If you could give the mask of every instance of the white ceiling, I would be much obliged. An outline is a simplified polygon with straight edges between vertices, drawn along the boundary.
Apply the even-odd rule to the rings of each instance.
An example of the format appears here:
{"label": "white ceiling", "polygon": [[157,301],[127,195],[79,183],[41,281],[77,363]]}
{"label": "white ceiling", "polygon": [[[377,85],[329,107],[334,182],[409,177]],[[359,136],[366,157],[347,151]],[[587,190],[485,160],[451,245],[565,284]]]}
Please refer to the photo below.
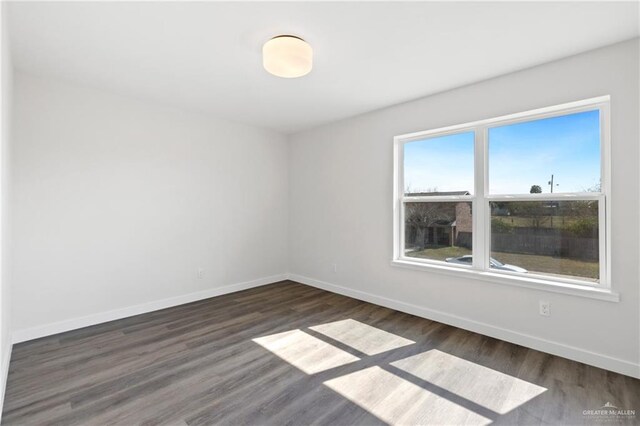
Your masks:
{"label": "white ceiling", "polygon": [[[112,2],[28,3],[11,3],[9,13],[15,68],[37,74],[46,74],[121,93],[146,98],[238,121],[290,133],[524,68],[638,36],[638,2],[496,3],[296,3]],[[314,70],[301,79],[282,79],[266,74],[261,65],[261,45],[271,37],[283,33],[299,35],[314,47]]]}

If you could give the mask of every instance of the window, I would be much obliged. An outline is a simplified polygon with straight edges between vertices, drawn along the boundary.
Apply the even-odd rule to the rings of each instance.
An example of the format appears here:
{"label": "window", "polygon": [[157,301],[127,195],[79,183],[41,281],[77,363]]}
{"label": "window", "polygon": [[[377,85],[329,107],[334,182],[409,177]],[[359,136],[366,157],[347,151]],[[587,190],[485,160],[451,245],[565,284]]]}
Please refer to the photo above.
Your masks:
{"label": "window", "polygon": [[462,125],[395,137],[394,261],[414,265],[434,266],[514,280],[608,288],[608,212],[610,208],[608,189],[608,96]]}

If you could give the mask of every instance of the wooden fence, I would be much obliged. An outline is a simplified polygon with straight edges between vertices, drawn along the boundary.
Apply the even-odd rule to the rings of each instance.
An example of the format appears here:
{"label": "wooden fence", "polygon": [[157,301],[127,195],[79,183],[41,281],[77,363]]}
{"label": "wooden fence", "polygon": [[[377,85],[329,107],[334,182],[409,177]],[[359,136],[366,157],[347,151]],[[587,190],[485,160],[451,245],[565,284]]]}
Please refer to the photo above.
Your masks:
{"label": "wooden fence", "polygon": [[561,231],[555,232],[540,232],[534,228],[525,229],[521,228],[517,232],[505,233],[492,233],[491,250],[495,252],[530,254],[552,256],[558,256],[581,260],[594,261],[599,259],[599,243],[597,238],[593,237],[577,237]]}

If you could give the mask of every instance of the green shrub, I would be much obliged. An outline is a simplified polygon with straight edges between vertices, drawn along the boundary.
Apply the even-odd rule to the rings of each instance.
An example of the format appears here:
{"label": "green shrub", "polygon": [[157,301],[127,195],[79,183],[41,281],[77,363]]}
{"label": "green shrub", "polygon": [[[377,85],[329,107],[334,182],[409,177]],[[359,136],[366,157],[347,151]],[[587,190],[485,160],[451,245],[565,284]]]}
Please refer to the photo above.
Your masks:
{"label": "green shrub", "polygon": [[588,237],[596,235],[597,231],[598,223],[597,218],[593,217],[585,217],[577,219],[571,223],[566,226],[566,230],[572,234],[576,236],[583,237]]}
{"label": "green shrub", "polygon": [[514,227],[514,226],[498,218],[493,218],[491,221],[491,226],[492,232],[501,233],[511,233]]}

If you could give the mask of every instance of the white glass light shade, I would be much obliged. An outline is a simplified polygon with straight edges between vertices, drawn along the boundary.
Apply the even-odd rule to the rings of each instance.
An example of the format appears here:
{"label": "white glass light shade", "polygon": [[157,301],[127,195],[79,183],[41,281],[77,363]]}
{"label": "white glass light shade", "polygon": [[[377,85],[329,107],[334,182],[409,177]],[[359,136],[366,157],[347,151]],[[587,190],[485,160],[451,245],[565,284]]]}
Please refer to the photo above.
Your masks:
{"label": "white glass light shade", "polygon": [[263,67],[270,73],[279,77],[288,78],[294,78],[304,76],[312,70],[313,54],[311,46],[303,40],[294,36],[284,35],[275,37],[265,43],[263,47]]}

